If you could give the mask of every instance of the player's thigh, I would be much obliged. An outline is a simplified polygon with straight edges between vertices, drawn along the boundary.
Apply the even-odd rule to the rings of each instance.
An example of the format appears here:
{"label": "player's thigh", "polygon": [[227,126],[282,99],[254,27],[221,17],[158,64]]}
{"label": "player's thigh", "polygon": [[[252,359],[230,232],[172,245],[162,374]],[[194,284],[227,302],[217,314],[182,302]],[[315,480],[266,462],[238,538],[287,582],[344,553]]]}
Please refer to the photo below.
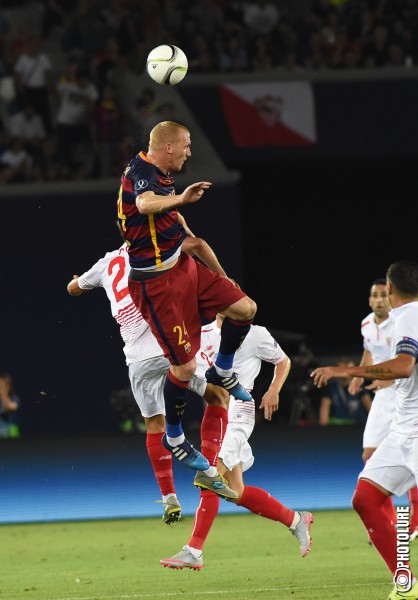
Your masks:
{"label": "player's thigh", "polygon": [[135,363],[129,364],[129,377],[133,394],[143,417],[149,418],[158,414],[165,415],[164,389],[164,385],[169,366],[169,362],[162,356],[151,358],[147,360]]}
{"label": "player's thigh", "polygon": [[233,318],[244,320],[248,320],[252,318],[253,314],[249,311],[249,307],[252,302],[243,291],[238,288],[228,279],[213,272],[200,263],[197,263],[198,287],[198,298],[199,310],[203,323],[211,322],[215,318],[217,313],[222,312],[233,305],[239,305],[234,313]]}
{"label": "player's thigh", "polygon": [[369,447],[372,448],[376,448],[386,436],[389,432],[391,423],[393,418],[393,407],[384,402],[380,402],[375,399],[368,414],[363,436],[363,448]]}
{"label": "player's thigh", "polygon": [[244,423],[242,424],[229,423],[224,437],[219,455],[226,467],[231,470],[238,465],[243,464],[243,470],[250,468],[254,461],[252,450],[248,440],[253,430],[253,426]]}
{"label": "player's thigh", "polygon": [[402,435],[390,432],[380,444],[373,454],[368,460],[358,477],[372,480],[385,489],[398,496],[405,494],[415,483],[414,469],[413,440]]}
{"label": "player's thigh", "polygon": [[147,280],[139,282],[140,288],[130,282],[130,290],[135,287],[136,291],[135,302],[139,304],[139,308],[170,363],[174,365],[182,365],[188,363],[194,358],[200,347],[201,321],[198,306],[196,269],[194,265],[195,261],[189,257],[190,261],[179,259],[179,264],[157,278]]}

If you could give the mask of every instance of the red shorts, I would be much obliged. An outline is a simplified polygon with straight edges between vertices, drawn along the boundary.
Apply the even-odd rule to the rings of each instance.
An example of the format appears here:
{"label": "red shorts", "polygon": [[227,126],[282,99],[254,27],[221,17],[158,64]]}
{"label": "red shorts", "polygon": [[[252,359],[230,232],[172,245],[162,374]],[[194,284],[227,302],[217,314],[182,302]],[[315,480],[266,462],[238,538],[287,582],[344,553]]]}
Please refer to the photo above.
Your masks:
{"label": "red shorts", "polygon": [[202,323],[214,321],[217,314],[247,295],[226,278],[221,276],[187,254],[182,252],[175,266],[156,277],[139,281],[128,278],[129,291],[134,303],[141,312],[171,364],[180,365],[189,362],[196,354],[200,348]]}

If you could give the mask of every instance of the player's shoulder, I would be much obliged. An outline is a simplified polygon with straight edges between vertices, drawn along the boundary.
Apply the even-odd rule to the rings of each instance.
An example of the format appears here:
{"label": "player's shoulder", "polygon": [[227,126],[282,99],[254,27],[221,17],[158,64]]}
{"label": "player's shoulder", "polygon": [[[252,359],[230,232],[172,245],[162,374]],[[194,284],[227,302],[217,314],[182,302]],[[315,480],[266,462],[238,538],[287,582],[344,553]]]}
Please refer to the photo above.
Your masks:
{"label": "player's shoulder", "polygon": [[251,325],[250,330],[246,337],[246,340],[248,337],[248,341],[252,341],[254,343],[260,343],[273,340],[275,339],[267,327],[260,325]]}
{"label": "player's shoulder", "polygon": [[374,314],[375,313],[371,312],[361,321],[361,329],[365,328],[370,325],[374,323]]}

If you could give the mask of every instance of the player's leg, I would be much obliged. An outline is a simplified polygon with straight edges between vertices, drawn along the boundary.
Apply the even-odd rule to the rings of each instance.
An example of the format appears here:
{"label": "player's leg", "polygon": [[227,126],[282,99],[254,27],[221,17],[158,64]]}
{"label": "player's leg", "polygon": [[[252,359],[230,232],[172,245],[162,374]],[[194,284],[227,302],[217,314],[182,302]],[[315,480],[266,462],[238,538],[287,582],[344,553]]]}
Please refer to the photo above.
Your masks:
{"label": "player's leg", "polygon": [[162,437],[165,431],[165,409],[163,391],[166,373],[169,367],[169,362],[162,356],[157,356],[147,360],[129,364],[129,375],[132,392],[143,417],[146,428],[146,446],[148,454],[161,495],[164,508],[163,522],[169,524],[181,520],[181,507],[176,494],[172,466],[172,455],[162,446]]}
{"label": "player's leg", "polygon": [[415,481],[412,466],[413,459],[412,450],[412,440],[406,440],[394,433],[390,433],[380,444],[372,456],[366,463],[361,473],[352,500],[353,507],[359,515],[370,535],[372,542],[392,573],[396,574],[397,564],[397,529],[385,506],[388,496],[393,495],[402,496],[412,485]]}
{"label": "player's leg", "polygon": [[418,537],[418,489],[415,484],[408,492],[408,496],[410,507],[410,541],[412,541]]}
{"label": "player's leg", "polygon": [[[226,315],[221,327],[221,336],[219,350],[214,365],[207,370],[206,377],[209,383],[210,382],[223,387],[236,398],[245,401],[250,401],[252,397],[250,393],[239,383],[237,374],[233,370],[233,362],[235,353],[250,330],[253,317],[255,314],[255,304],[246,297],[240,300],[223,312]],[[227,316],[230,314],[238,315],[239,314],[245,315],[249,318],[240,320]]]}
{"label": "player's leg", "polygon": [[204,380],[194,377],[190,383],[190,388],[203,397],[207,404],[203,417],[201,425],[201,451],[204,457],[208,460],[209,468],[197,471],[194,481],[194,485],[202,490],[207,490],[211,491],[227,500],[232,500],[238,497],[236,492],[227,485],[227,481],[219,475],[217,466],[218,456],[227,428],[228,420],[228,414],[227,407],[229,399],[229,394],[222,388],[208,383]]}
{"label": "player's leg", "polygon": [[[285,506],[264,489],[257,487],[244,484],[243,475],[243,464],[241,463],[229,471],[220,459],[219,472],[223,473],[229,484],[239,495],[238,499],[234,501],[238,506],[241,506],[254,513],[268,519],[281,523],[286,526],[299,541],[301,557],[305,557],[309,553],[312,541],[310,533],[310,528],[313,521],[312,513],[305,511],[295,511]],[[248,457],[244,464],[244,468],[249,468],[252,463],[252,453],[247,441],[246,447],[243,448],[242,454]]]}
{"label": "player's leg", "polygon": [[170,364],[170,368],[164,384],[164,394],[166,421],[166,432],[162,439],[163,446],[188,468],[196,470],[209,468],[208,460],[186,440],[182,426],[182,416],[186,409],[189,382],[196,368],[195,356],[200,346],[200,334],[201,324],[196,293],[196,285],[197,273],[194,260],[182,253],[175,267],[164,272],[156,277],[131,271],[129,279],[129,290],[135,304],[139,309],[147,322]]}
{"label": "player's leg", "polygon": [[214,365],[207,370],[206,377],[208,382],[222,387],[235,397],[245,401],[252,400],[251,394],[239,383],[237,374],[233,370],[233,362],[235,353],[248,333],[257,309],[256,303],[243,292],[239,287],[226,278],[212,272],[204,266],[198,264],[199,282],[198,293],[200,314],[206,322],[213,319],[217,313],[222,313],[225,317],[222,324],[219,350]]}

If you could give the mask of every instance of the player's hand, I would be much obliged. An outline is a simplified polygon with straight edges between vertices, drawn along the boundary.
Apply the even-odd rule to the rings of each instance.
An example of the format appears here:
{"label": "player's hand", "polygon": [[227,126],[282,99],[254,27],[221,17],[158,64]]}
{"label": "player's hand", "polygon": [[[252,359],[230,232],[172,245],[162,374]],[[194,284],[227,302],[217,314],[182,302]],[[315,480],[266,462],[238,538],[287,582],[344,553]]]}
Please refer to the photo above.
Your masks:
{"label": "player's hand", "polygon": [[365,386],[365,389],[372,391],[378,391],[378,390],[392,386],[394,382],[394,380],[373,380],[369,385]]}
{"label": "player's hand", "polygon": [[259,406],[260,409],[264,409],[264,418],[269,421],[271,421],[273,413],[278,410],[279,402],[279,398],[278,393],[274,391],[268,390],[264,395],[261,402]]}
{"label": "player's hand", "polygon": [[314,384],[319,388],[324,387],[332,377],[338,376],[337,372],[339,367],[320,367],[313,370],[310,376],[314,379]]}
{"label": "player's hand", "polygon": [[198,182],[191,185],[186,188],[181,195],[182,199],[182,204],[187,204],[196,202],[199,200],[206,190],[210,188],[212,184],[211,182],[201,181],[203,182]]}
{"label": "player's hand", "polygon": [[364,379],[360,377],[354,377],[351,381],[349,385],[348,390],[349,394],[354,395],[355,395],[360,391],[361,387],[364,382]]}

